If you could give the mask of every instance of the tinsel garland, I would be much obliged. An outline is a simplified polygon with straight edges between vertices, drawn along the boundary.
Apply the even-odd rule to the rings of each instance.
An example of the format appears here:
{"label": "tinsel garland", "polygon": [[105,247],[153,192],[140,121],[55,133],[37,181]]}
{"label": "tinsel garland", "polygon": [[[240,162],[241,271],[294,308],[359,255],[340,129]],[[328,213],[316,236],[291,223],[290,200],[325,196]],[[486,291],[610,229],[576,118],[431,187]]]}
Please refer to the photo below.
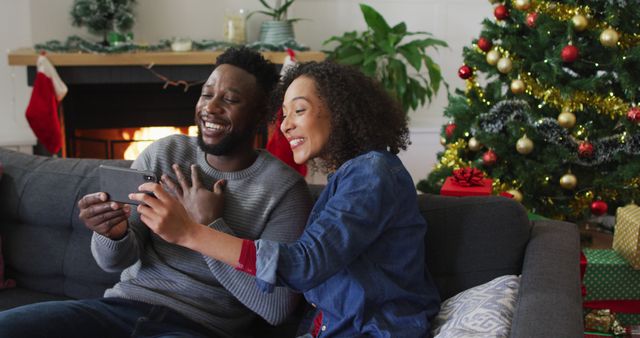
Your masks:
{"label": "tinsel garland", "polygon": [[[570,163],[588,167],[592,167],[604,163],[612,161],[619,154],[640,155],[640,134],[629,135],[625,132],[595,140],[588,140],[593,144],[594,152],[592,158],[581,158],[576,154],[579,143],[566,129],[559,125],[558,120],[551,118],[542,118],[534,121],[529,113],[530,109],[528,103],[522,100],[504,100],[493,106],[488,113],[481,114],[478,118],[478,127],[483,131],[491,133],[499,133],[510,122],[517,121],[534,127],[546,142],[565,147],[577,156],[566,160]],[[475,134],[479,131],[472,127],[471,134]]]}
{"label": "tinsel garland", "polygon": [[447,145],[447,148],[444,152],[440,159],[440,162],[435,166],[436,170],[440,170],[444,167],[454,169],[469,167],[470,165],[461,160],[459,152],[465,150],[467,146],[467,142],[463,139],[459,139],[455,142]]}
{"label": "tinsel garland", "polygon": [[[127,42],[122,43],[116,46],[106,46],[98,42],[89,41],[76,35],[67,38],[65,42],[57,40],[52,40],[42,43],[34,45],[34,49],[38,51],[43,51],[69,53],[81,52],[94,53],[103,53],[107,54],[133,52],[138,51],[158,51],[163,50],[170,51],[171,41],[166,39],[160,40],[159,44],[149,45],[144,45]],[[310,49],[306,46],[302,45],[293,40],[290,40],[279,45],[268,44],[260,42],[255,42],[247,45],[248,48],[260,51],[284,51],[288,48],[298,51],[306,51]],[[195,50],[217,50],[240,46],[240,45],[222,41],[210,40],[192,41],[192,48]]]}
{"label": "tinsel garland", "polygon": [[[480,85],[477,81],[475,76],[471,76],[470,78],[466,80],[466,89],[467,97],[469,96],[468,94],[473,91],[476,95],[480,101],[489,106],[491,105],[491,102],[485,98],[485,94]],[[467,102],[470,106],[472,103],[471,98],[467,98]],[[474,74],[478,72],[475,68],[474,71],[473,69]]]}
{"label": "tinsel garland", "polygon": [[528,73],[520,73],[520,79],[525,83],[526,92],[536,98],[560,110],[565,109],[572,111],[584,111],[586,106],[595,108],[598,113],[603,114],[608,114],[611,119],[626,115],[630,107],[630,105],[620,98],[611,93],[604,97],[593,93],[581,91],[576,91],[564,98],[559,89],[552,87],[546,87],[542,85]]}
{"label": "tinsel garland", "polygon": [[[588,24],[587,29],[592,30],[597,30],[601,31],[613,27],[607,23],[595,19],[592,10],[589,6],[573,6],[555,2],[543,1],[532,1],[531,9],[536,12],[545,14],[554,19],[560,21],[570,21],[574,16],[579,14],[588,17]],[[622,32],[617,29],[615,30],[619,35],[618,46],[623,49],[631,48],[640,45],[640,34],[636,33],[630,34]],[[516,0],[511,0],[515,4]]]}
{"label": "tinsel garland", "polygon": [[[620,116],[626,116],[629,109],[630,105],[620,98],[610,93],[606,96],[599,95],[595,93],[582,91],[576,91],[568,95],[563,95],[560,90],[552,86],[547,86],[540,84],[538,80],[532,77],[530,73],[521,72],[518,77],[525,83],[525,92],[530,95],[560,110],[565,109],[572,111],[581,111],[588,107],[594,107],[599,114],[606,114],[613,119]],[[474,91],[480,100],[490,106],[490,102],[483,98],[486,96],[474,76],[466,80],[466,84],[467,92]],[[500,46],[493,47],[501,54],[514,60],[519,58]],[[486,54],[485,52],[476,47],[476,51],[482,54]]]}
{"label": "tinsel garland", "polygon": [[123,43],[116,46],[106,46],[98,42],[94,42],[86,40],[76,35],[74,35],[67,38],[66,42],[62,42],[58,40],[51,40],[44,43],[36,44],[34,45],[34,49],[38,51],[63,52],[69,52],[108,53],[121,53],[137,51],[152,51],[161,50],[169,47],[166,41],[160,43],[155,45],[141,45],[133,43]]}

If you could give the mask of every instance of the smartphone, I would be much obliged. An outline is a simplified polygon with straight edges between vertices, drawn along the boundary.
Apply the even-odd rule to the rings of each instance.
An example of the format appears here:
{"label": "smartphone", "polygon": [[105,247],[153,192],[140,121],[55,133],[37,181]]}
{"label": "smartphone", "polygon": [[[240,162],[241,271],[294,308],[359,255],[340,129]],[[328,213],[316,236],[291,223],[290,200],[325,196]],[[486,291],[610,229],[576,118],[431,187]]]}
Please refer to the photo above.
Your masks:
{"label": "smartphone", "polygon": [[[109,200],[129,204],[140,204],[140,202],[128,198],[128,194],[139,192],[138,188],[141,184],[149,182],[159,182],[156,176],[153,172],[105,165],[99,165],[100,190],[108,194]],[[149,194],[153,196],[152,192],[147,194]]]}

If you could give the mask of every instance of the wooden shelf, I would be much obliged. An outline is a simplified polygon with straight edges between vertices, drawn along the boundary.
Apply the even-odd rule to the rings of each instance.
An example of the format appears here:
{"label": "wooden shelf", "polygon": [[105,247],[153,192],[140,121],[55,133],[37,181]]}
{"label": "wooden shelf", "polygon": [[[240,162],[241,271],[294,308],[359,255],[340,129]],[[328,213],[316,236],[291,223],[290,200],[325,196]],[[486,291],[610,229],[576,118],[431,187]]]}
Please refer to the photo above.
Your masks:
{"label": "wooden shelf", "polygon": [[[111,66],[140,65],[144,66],[151,65],[212,65],[217,57],[223,51],[201,51],[179,52],[164,51],[160,52],[134,52],[107,54],[93,53],[60,53],[48,52],[47,56],[52,63],[56,66]],[[38,55],[33,48],[21,48],[10,52],[8,55],[8,64],[14,66],[35,66]],[[298,61],[321,61],[325,59],[325,53],[317,51],[308,51],[304,52],[297,52],[296,57]],[[281,64],[284,60],[286,56],[286,52],[262,52],[264,57],[274,63]]]}

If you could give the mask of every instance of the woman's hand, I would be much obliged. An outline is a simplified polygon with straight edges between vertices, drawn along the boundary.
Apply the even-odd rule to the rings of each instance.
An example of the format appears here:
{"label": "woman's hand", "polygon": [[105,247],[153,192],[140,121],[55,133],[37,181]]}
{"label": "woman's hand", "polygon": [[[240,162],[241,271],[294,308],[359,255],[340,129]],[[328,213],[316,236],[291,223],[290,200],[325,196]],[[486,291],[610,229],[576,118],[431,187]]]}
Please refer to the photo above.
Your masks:
{"label": "woman's hand", "polygon": [[78,206],[80,210],[79,217],[83,222],[87,228],[101,235],[114,240],[118,240],[125,236],[128,226],[127,220],[130,215],[131,210],[129,205],[124,204],[111,201],[108,201],[107,194],[103,192],[84,195],[78,202]]}
{"label": "woman's hand", "polygon": [[[192,219],[180,201],[167,192],[158,183],[144,183],[138,189],[143,192],[130,194],[129,198],[143,203],[136,207],[142,221],[155,233],[163,239],[168,242],[188,247],[188,243],[196,236],[197,231],[202,225]],[[156,197],[152,196],[144,192],[152,192]]]}
{"label": "woman's hand", "polygon": [[173,193],[186,209],[187,212],[192,219],[201,224],[209,224],[218,218],[222,216],[224,205],[224,198],[223,194],[224,180],[217,180],[211,190],[205,188],[200,179],[197,165],[191,165],[191,182],[188,181],[177,164],[172,166],[178,180],[178,185],[167,175],[163,174],[161,178],[161,182],[167,189]]}

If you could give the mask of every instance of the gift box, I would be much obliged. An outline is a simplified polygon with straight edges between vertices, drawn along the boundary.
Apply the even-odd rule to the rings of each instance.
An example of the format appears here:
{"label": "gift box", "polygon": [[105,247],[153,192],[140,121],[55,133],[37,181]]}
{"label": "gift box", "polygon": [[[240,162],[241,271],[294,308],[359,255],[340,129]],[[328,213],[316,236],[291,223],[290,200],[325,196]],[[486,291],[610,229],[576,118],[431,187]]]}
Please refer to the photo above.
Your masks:
{"label": "gift box", "polygon": [[446,179],[440,190],[440,195],[453,196],[474,196],[491,195],[492,189],[492,179],[488,178],[484,178],[484,174],[479,170],[475,168],[463,168],[454,170],[453,175],[446,178]]}
{"label": "gift box", "polygon": [[616,216],[616,222],[614,230],[613,249],[628,261],[631,266],[635,269],[640,269],[640,207],[634,204],[632,204],[617,209]]}
{"label": "gift box", "polygon": [[583,274],[583,284],[585,289],[583,306],[587,309],[608,309],[616,314],[616,318],[623,326],[640,324],[640,270],[633,269],[626,260],[612,249],[601,250],[584,248],[581,262]]}

